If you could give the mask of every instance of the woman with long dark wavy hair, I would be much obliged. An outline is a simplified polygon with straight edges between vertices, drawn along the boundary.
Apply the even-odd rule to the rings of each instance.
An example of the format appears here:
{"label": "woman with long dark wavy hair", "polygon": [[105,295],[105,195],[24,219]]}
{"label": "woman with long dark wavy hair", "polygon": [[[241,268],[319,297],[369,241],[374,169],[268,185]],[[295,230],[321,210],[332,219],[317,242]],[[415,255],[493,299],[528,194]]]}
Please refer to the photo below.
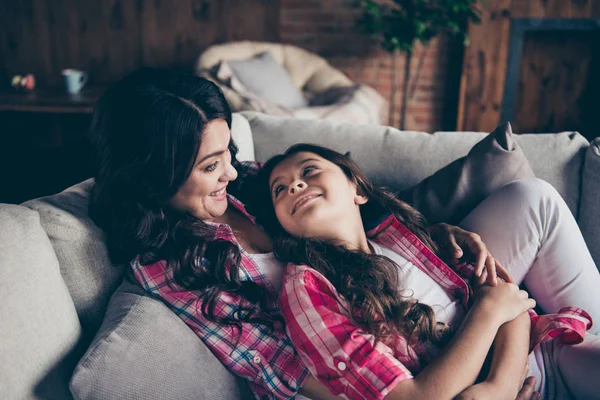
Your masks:
{"label": "woman with long dark wavy hair", "polygon": [[[545,272],[557,281],[538,295],[543,307],[551,312],[554,299],[573,289],[562,301],[574,301],[575,308],[563,303],[559,312],[539,316],[531,311],[536,302],[514,283],[500,282],[492,287],[478,277],[473,283],[474,297],[466,281],[474,272],[467,264],[456,273],[438,257],[436,245],[430,239],[421,214],[386,190],[372,185],[348,156],[317,145],[298,144],[266,162],[259,174],[254,210],[257,220],[273,237],[275,256],[288,263],[280,296],[280,306],[290,337],[312,374],[335,394],[342,394],[351,399],[450,399],[454,398],[513,399],[519,391],[518,379],[529,356],[533,374],[540,376],[546,398],[563,398],[559,382],[563,383],[575,398],[600,398],[600,385],[592,378],[600,373],[600,337],[585,332],[591,327],[591,316],[580,307],[582,291],[586,292],[582,302],[597,316],[598,294],[581,276],[599,283],[600,277],[568,210],[548,184],[538,180],[524,181],[509,185],[487,199],[477,208],[487,210],[493,223],[497,223],[491,214],[503,196],[534,190],[542,193],[529,196],[529,202],[544,198],[546,209],[528,218],[546,226],[539,235],[512,232],[524,260],[509,261],[512,270],[525,270],[539,279],[536,263],[544,264]],[[563,263],[565,254],[579,261],[574,281],[561,277],[558,270],[575,268]],[[495,339],[495,345],[489,372],[484,367],[484,361]],[[544,231],[552,232],[537,245],[535,236],[544,236]],[[481,383],[472,385],[482,370]],[[513,221],[515,232],[523,227]],[[569,255],[574,251],[583,252],[578,256]],[[512,242],[498,243],[509,248]],[[536,251],[528,256],[528,247]]]}
{"label": "woman with long dark wavy hair", "polygon": [[[246,211],[243,203],[254,196],[251,176],[255,175],[257,165],[242,166],[236,159],[236,148],[231,138],[231,112],[220,90],[210,81],[194,76],[157,69],[140,69],[111,86],[98,102],[94,111],[90,135],[97,162],[97,170],[89,208],[91,217],[104,232],[111,259],[114,264],[129,263],[136,281],[154,297],[161,299],[189,326],[225,366],[235,374],[247,380],[256,398],[291,398],[300,391],[316,399],[333,397],[328,389],[312,377],[287,336],[277,301],[284,265],[273,256],[271,239]],[[435,239],[450,251],[472,251],[478,270],[504,272],[477,237],[461,229],[440,225]]]}

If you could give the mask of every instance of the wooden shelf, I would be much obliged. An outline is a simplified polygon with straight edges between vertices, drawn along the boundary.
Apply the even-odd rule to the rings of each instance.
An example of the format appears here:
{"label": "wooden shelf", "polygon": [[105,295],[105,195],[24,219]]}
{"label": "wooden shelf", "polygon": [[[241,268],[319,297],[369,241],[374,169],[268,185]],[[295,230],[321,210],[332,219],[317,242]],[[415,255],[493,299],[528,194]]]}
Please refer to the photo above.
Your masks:
{"label": "wooden shelf", "polygon": [[35,112],[40,113],[63,114],[92,114],[95,104],[107,87],[101,86],[85,87],[80,93],[74,95],[66,93],[63,89],[48,89],[44,88],[36,89],[30,92],[24,92],[9,90],[0,91],[0,111]]}

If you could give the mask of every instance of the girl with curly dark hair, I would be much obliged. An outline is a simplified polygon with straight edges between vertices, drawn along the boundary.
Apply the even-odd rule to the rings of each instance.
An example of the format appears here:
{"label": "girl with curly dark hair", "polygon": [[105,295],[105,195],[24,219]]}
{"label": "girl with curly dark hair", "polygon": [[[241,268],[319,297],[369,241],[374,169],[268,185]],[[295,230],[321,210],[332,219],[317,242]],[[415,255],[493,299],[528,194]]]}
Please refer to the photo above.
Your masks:
{"label": "girl with curly dark hair", "polygon": [[[373,186],[348,156],[317,145],[298,144],[266,162],[260,172],[254,212],[258,221],[273,237],[275,256],[288,263],[280,296],[280,305],[291,339],[311,373],[334,393],[353,399],[384,398],[388,399],[515,398],[520,387],[516,384],[531,351],[531,359],[547,380],[556,369],[570,371],[561,376],[569,390],[581,398],[598,392],[598,385],[590,378],[600,371],[600,338],[585,333],[591,326],[591,317],[580,308],[564,307],[557,313],[538,316],[531,310],[537,303],[515,284],[500,280],[495,286],[488,285],[481,277],[473,279],[474,296],[467,281],[474,276],[472,266],[462,265],[456,273],[441,260],[420,213],[384,189]],[[551,338],[565,349],[572,349],[585,338],[587,356],[577,363],[555,352],[543,352],[538,344]],[[490,372],[483,371],[482,381],[473,386],[495,339]],[[538,188],[543,185],[533,180],[522,184]],[[597,271],[590,270],[590,278],[598,278]],[[552,264],[562,262],[559,256]],[[586,248],[581,240],[578,247]]]}

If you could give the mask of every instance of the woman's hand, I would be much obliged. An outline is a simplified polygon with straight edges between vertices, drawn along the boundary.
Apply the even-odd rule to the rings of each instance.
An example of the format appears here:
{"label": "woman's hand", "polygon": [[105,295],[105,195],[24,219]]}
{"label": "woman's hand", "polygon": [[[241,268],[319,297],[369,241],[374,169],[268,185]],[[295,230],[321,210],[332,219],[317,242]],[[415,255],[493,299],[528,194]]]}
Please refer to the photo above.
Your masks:
{"label": "woman's hand", "polygon": [[491,315],[500,326],[506,322],[511,321],[524,312],[535,307],[536,303],[534,299],[530,298],[527,292],[519,289],[516,284],[498,281],[496,286],[482,285],[474,289],[474,307],[482,308],[486,315]]}
{"label": "woman's hand", "polygon": [[536,391],[535,392],[535,388],[536,378],[533,376],[529,376],[524,382],[524,383],[515,400],[537,400],[541,399],[541,393]]}
{"label": "woman's hand", "polygon": [[[454,400],[473,400],[502,399],[507,399],[512,400],[512,396],[503,396],[504,388],[492,382],[484,381],[483,382],[470,386],[458,395]],[[515,400],[537,400],[541,399],[541,393],[536,391],[535,390],[536,378],[533,376],[526,377],[529,371],[529,364],[527,364],[521,379],[522,383],[521,388],[516,396]]]}
{"label": "woman's hand", "polygon": [[477,283],[482,284],[486,282],[493,286],[497,285],[497,276],[507,282],[513,282],[507,270],[490,253],[478,234],[467,231],[457,226],[441,223],[429,226],[428,229],[432,238],[439,246],[443,257],[448,260],[450,265],[456,265],[462,262],[466,261],[475,263],[475,274],[477,277]]}

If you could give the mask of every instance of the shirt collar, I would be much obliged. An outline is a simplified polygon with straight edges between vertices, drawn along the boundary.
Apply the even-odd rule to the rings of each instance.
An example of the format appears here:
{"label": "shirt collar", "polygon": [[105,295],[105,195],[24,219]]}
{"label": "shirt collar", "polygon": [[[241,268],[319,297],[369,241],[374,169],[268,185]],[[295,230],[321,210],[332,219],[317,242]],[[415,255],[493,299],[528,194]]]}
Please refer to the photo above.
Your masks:
{"label": "shirt collar", "polygon": [[[231,194],[227,193],[228,206],[233,206],[245,216],[253,223],[255,223],[255,217],[248,213],[244,204],[238,199]],[[203,221],[210,225],[219,227],[227,224],[217,222],[207,221]]]}

